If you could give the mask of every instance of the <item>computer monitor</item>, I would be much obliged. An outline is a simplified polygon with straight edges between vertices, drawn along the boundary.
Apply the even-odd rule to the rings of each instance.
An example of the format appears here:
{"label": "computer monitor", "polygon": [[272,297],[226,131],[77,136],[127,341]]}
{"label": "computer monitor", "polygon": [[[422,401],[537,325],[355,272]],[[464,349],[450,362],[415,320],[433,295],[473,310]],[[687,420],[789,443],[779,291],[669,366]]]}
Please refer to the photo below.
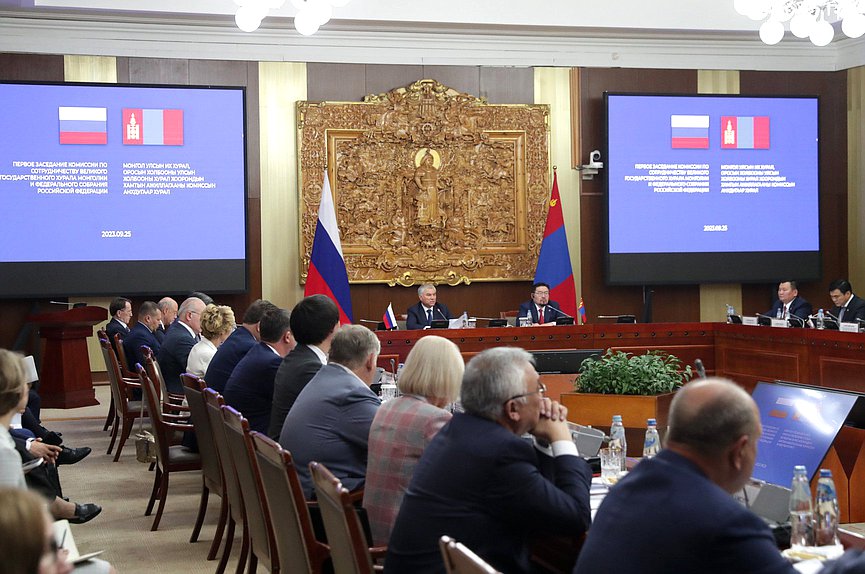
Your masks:
{"label": "computer monitor", "polygon": [[558,350],[530,351],[535,359],[535,367],[538,373],[552,374],[561,373],[578,373],[581,365],[585,359],[599,357],[605,352],[601,349],[571,349],[567,350]]}

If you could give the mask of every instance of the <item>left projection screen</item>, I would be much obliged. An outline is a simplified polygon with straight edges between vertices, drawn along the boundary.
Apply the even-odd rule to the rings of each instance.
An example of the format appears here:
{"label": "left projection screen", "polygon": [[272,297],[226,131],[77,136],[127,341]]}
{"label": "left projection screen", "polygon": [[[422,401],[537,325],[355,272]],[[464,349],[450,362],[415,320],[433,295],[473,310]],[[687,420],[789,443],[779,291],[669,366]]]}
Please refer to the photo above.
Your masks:
{"label": "left projection screen", "polygon": [[114,85],[0,83],[0,208],[5,217],[0,229],[0,297],[11,298],[82,295],[183,293],[194,289],[222,294],[247,290],[247,257],[245,92],[243,88],[165,87]]}

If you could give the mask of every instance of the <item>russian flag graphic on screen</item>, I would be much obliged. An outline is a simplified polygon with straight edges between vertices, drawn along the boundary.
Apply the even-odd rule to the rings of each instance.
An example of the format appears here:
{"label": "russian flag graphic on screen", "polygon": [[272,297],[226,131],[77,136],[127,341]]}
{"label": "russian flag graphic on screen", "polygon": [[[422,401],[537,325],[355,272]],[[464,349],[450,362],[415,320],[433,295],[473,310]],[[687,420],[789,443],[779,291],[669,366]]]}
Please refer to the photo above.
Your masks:
{"label": "russian flag graphic on screen", "polygon": [[62,106],[58,108],[59,126],[59,138],[60,144],[107,144],[107,113],[106,108],[86,107],[68,107]]}
{"label": "russian flag graphic on screen", "polygon": [[183,123],[183,110],[177,109],[137,109],[123,108],[122,113],[123,145],[154,145],[177,146],[183,145],[184,136]]}
{"label": "russian flag graphic on screen", "polygon": [[671,129],[671,145],[673,149],[709,149],[709,115],[670,115]]}
{"label": "russian flag graphic on screen", "polygon": [[747,117],[721,116],[721,149],[770,149],[770,122],[768,116]]}

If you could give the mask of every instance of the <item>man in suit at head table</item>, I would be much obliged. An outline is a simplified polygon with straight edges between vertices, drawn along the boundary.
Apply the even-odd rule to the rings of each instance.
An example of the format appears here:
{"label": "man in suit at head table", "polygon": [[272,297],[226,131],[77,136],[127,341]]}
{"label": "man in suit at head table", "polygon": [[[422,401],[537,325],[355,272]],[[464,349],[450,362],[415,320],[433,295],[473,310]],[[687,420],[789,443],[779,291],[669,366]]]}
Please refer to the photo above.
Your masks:
{"label": "man in suit at head table", "polygon": [[848,280],[838,279],[829,284],[829,295],[835,305],[829,313],[840,322],[847,322],[856,323],[858,318],[865,320],[865,299],[860,298],[853,293],[851,284]]}
{"label": "man in suit at head table", "polygon": [[452,318],[450,311],[444,304],[437,302],[437,292],[436,287],[432,284],[428,283],[421,285],[418,290],[419,303],[408,308],[407,315],[406,328],[410,330],[425,329],[430,327],[432,321],[437,320],[448,320]]}
{"label": "man in suit at head table", "polygon": [[779,283],[778,290],[778,299],[766,314],[772,318],[788,319],[792,316],[797,317],[803,321],[807,321],[812,313],[812,305],[798,294],[798,286],[796,281],[788,280]]}
{"label": "man in suit at head table", "polygon": [[521,304],[518,313],[518,318],[526,317],[530,317],[533,325],[555,323],[557,318],[567,316],[560,309],[560,303],[550,300],[550,287],[547,283],[539,282],[532,285],[531,299]]}

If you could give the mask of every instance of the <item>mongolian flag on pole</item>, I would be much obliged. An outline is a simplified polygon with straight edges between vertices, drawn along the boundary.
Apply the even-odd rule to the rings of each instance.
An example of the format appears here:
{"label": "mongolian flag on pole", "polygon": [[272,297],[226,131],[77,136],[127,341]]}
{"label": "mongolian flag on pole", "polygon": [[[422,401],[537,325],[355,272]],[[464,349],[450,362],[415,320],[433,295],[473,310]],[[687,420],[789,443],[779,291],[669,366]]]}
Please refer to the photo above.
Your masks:
{"label": "mongolian flag on pole", "polygon": [[573,275],[566,234],[556,172],[554,177],[542,244],[540,250],[534,281],[550,284],[550,299],[559,302],[562,311],[574,318],[577,312],[576,296]]}
{"label": "mongolian flag on pole", "polygon": [[578,312],[579,324],[586,324],[586,309],[582,297],[580,297],[578,308]]}
{"label": "mongolian flag on pole", "polygon": [[349,324],[353,322],[353,317],[348,279],[338,229],[334,204],[327,173],[325,170],[321,201],[313,243],[304,295],[322,294],[332,299],[340,310],[340,324]]}

